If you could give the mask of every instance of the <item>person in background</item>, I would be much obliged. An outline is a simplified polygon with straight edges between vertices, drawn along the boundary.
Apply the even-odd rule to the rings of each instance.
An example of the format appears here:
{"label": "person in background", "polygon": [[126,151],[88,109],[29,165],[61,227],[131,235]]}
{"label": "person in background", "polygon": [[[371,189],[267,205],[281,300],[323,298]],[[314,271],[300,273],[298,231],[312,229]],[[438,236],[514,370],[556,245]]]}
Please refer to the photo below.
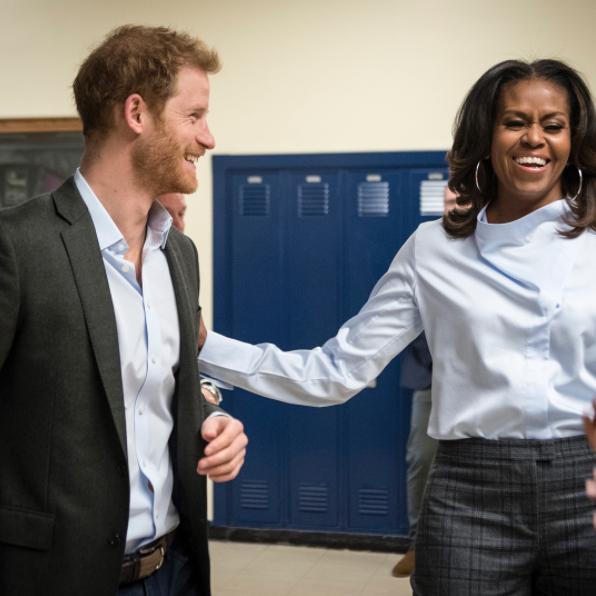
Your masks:
{"label": "person in background", "polygon": [[167,209],[172,218],[172,225],[181,232],[184,233],[186,225],[185,217],[187,208],[187,201],[186,196],[182,193],[167,193],[158,197],[158,202]]}
{"label": "person in background", "polygon": [[125,26],[114,30],[82,63],[73,86],[86,144],[79,169],[57,190],[0,212],[0,582],[1,596],[143,596],[210,596],[210,582],[206,506],[206,476],[219,483],[236,477],[244,460],[247,441],[241,424],[202,399],[196,365],[199,318],[199,271],[194,243],[171,226],[171,218],[155,197],[165,193],[191,193],[196,189],[196,161],[215,145],[207,123],[211,75],[219,69],[218,55],[196,38],[164,27]]}
{"label": "person in background", "polygon": [[[400,387],[413,391],[412,398],[410,427],[406,452],[407,476],[407,498],[410,546],[408,550],[392,569],[392,576],[397,577],[408,577],[412,574],[415,564],[415,543],[416,531],[427,479],[437,446],[437,441],[427,434],[432,402],[431,398],[432,360],[425,335],[421,334],[405,350],[401,366]],[[456,195],[445,184],[444,193],[444,213],[447,214],[456,207]]]}
{"label": "person in background", "polygon": [[410,428],[406,449],[407,481],[407,501],[410,545],[407,552],[393,567],[392,572],[393,577],[409,577],[414,570],[415,562],[415,542],[417,525],[428,474],[436,451],[437,441],[428,435],[427,431],[431,408],[432,360],[424,332],[411,343],[405,351],[401,366],[400,387],[412,390]]}
{"label": "person in background", "polygon": [[[182,193],[166,193],[158,197],[157,200],[168,212],[172,218],[172,226],[184,234],[186,226],[186,222],[185,218],[187,209],[187,203],[186,196]],[[206,401],[214,405],[220,405],[223,400],[221,391],[211,379],[202,378],[200,382],[202,394]]]}
{"label": "person in background", "polygon": [[596,113],[588,86],[574,69],[558,60],[507,60],[488,69],[471,88],[456,118],[453,144],[449,153],[450,185],[463,209],[454,209],[440,220],[423,223],[404,244],[360,311],[320,348],[284,352],[272,344],[250,345],[209,331],[198,358],[203,373],[250,391],[290,403],[322,406],[342,403],[368,385],[398,353],[424,330],[433,360],[430,435],[439,440],[417,527],[415,568],[411,581],[415,596],[572,596],[593,596],[596,583],[596,534],[592,526],[592,505],[584,490],[596,460],[585,438],[581,414],[593,398],[596,384],[596,156]]}

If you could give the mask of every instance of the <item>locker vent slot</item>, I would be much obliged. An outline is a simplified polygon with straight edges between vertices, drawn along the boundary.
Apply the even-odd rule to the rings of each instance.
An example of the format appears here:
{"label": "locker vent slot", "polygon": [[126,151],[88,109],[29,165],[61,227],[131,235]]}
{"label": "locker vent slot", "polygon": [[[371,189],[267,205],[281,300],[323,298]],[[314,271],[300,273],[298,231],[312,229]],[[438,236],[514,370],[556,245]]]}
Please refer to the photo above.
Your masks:
{"label": "locker vent slot", "polygon": [[251,217],[262,217],[270,215],[270,186],[266,184],[248,184],[240,186],[240,215]]}
{"label": "locker vent slot", "polygon": [[269,509],[270,505],[269,490],[269,483],[266,481],[245,481],[241,483],[240,490],[240,506],[244,509],[255,509],[260,510]]}
{"label": "locker vent slot", "polygon": [[300,484],[298,490],[298,507],[300,511],[314,513],[324,513],[328,511],[328,487],[325,485],[318,485]]}
{"label": "locker vent slot", "polygon": [[420,185],[420,215],[424,217],[433,216],[442,216],[443,212],[444,193],[444,189],[447,184],[447,180],[443,179],[430,179],[428,180],[423,180]]}
{"label": "locker vent slot", "polygon": [[326,183],[313,183],[309,184],[302,184],[298,186],[298,213],[299,217],[321,216],[327,216],[329,212],[329,185]]}
{"label": "locker vent slot", "polygon": [[380,181],[363,182],[358,185],[358,217],[387,217],[389,214],[389,182]]}
{"label": "locker vent slot", "polygon": [[370,515],[387,516],[389,513],[389,492],[385,489],[359,489],[358,502],[359,513],[365,515]]}

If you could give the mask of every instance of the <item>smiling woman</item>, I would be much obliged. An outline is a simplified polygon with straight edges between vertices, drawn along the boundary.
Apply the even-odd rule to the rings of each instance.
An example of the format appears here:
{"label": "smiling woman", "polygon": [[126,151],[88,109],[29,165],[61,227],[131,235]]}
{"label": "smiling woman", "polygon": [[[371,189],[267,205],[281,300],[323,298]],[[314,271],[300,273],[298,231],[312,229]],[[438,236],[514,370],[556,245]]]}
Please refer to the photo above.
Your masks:
{"label": "smiling woman", "polygon": [[491,149],[491,162],[498,182],[498,195],[487,210],[488,219],[499,224],[519,218],[536,209],[562,197],[561,176],[568,162],[571,145],[569,104],[566,91],[550,81],[535,79],[510,83],[504,87],[499,100]]}
{"label": "smiling woman", "polygon": [[555,60],[540,60],[530,63],[511,60],[496,64],[478,80],[466,97],[456,119],[454,141],[449,157],[451,172],[450,186],[459,196],[460,204],[472,204],[471,210],[452,212],[444,221],[445,230],[454,237],[465,237],[475,232],[477,214],[488,204],[487,215],[489,221],[496,223],[514,220],[550,202],[563,198],[567,200],[573,215],[573,226],[565,235],[573,236],[588,228],[596,229],[596,119],[593,102],[588,88],[577,72],[567,65]]}
{"label": "smiling woman", "polygon": [[431,414],[427,434],[440,440],[417,526],[413,583],[415,596],[531,596],[558,595],[593,596],[596,583],[596,535],[592,526],[592,506],[584,488],[596,460],[586,442],[581,415],[596,394],[596,138],[596,120],[589,90],[576,71],[559,61],[543,60],[530,64],[511,60],[490,68],[472,87],[456,119],[449,187],[458,194],[457,206],[441,220],[422,224],[400,250],[360,311],[320,348],[285,352],[270,343],[253,346],[209,332],[199,358],[204,374],[281,401],[319,406],[343,403],[377,377],[385,366],[423,330],[433,358]]}

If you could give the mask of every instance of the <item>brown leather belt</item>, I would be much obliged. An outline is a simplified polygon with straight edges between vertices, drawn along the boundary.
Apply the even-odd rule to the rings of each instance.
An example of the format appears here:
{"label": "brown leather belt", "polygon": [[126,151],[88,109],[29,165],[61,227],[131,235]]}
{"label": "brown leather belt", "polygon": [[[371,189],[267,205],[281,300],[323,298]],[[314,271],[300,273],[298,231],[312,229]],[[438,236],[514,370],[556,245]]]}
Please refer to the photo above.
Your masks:
{"label": "brown leather belt", "polygon": [[130,555],[126,555],[123,560],[120,577],[120,585],[129,584],[143,579],[149,576],[162,567],[167,552],[174,540],[175,534],[175,530],[167,534],[142,547],[137,551]]}

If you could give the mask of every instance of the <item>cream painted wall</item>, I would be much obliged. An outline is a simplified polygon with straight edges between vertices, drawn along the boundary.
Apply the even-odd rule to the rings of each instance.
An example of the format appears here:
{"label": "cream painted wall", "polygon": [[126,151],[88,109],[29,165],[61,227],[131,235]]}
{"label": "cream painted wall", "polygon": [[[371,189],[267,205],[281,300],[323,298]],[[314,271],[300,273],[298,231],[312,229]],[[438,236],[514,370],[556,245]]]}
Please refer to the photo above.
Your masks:
{"label": "cream painted wall", "polygon": [[[3,82],[0,103],[0,117],[75,115],[69,88],[80,60],[112,27],[128,22],[168,25],[195,33],[219,50],[225,69],[213,79],[211,126],[217,140],[216,153],[256,153],[441,149],[449,146],[451,125],[456,109],[470,85],[489,66],[505,58],[550,56],[565,59],[585,74],[592,87],[596,79],[596,3],[591,0],[556,2],[549,0],[448,0],[170,0],[162,3],[143,0],[104,0],[100,3],[77,0],[0,0],[0,16],[3,25],[0,40],[0,70]],[[212,313],[211,286],[211,177],[209,157],[199,168],[200,190],[190,203],[188,230],[199,246],[203,276],[203,304],[209,321]]]}

